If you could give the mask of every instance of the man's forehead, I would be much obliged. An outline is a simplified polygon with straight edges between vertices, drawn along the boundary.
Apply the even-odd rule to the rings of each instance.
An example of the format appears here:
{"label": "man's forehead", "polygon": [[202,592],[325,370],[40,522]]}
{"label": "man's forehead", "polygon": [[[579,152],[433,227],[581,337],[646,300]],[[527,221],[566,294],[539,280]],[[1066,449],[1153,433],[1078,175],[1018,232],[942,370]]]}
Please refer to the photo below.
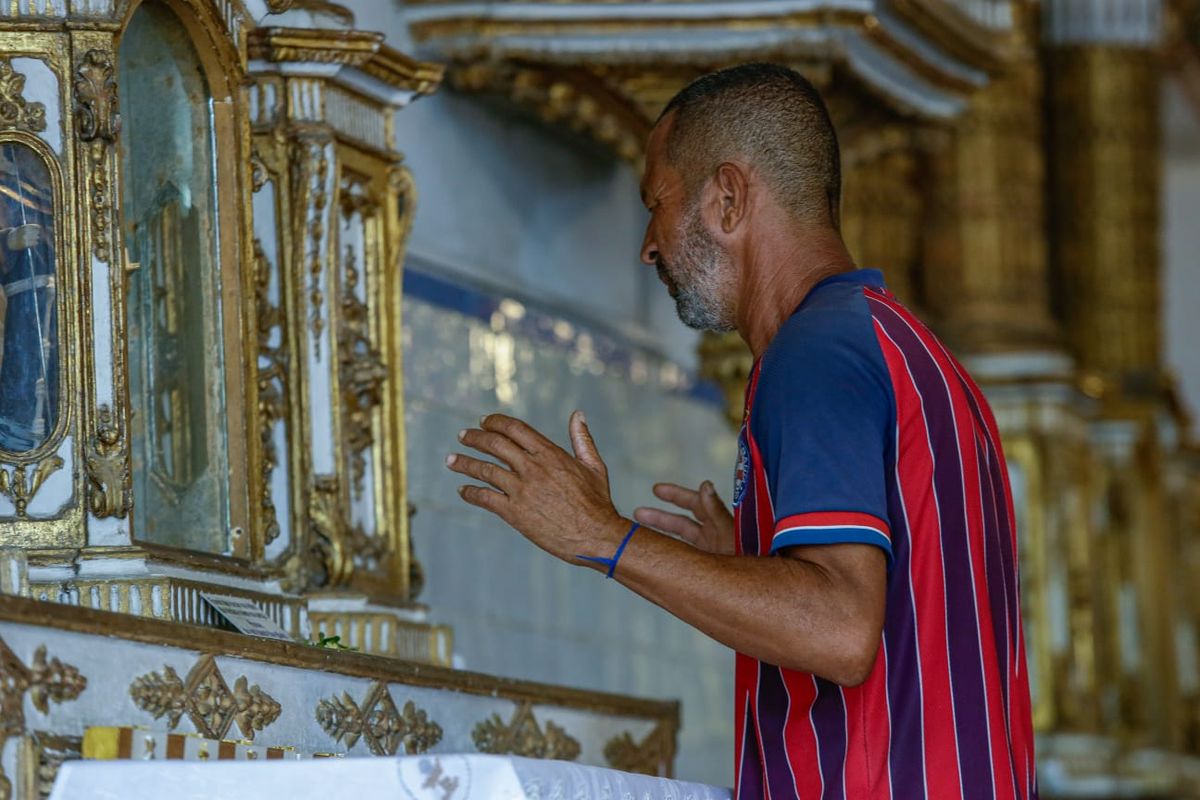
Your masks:
{"label": "man's forehead", "polygon": [[644,202],[647,198],[648,187],[653,175],[657,172],[660,165],[662,153],[664,149],[672,117],[668,116],[657,123],[651,131],[647,139],[644,168],[640,185],[640,189]]}

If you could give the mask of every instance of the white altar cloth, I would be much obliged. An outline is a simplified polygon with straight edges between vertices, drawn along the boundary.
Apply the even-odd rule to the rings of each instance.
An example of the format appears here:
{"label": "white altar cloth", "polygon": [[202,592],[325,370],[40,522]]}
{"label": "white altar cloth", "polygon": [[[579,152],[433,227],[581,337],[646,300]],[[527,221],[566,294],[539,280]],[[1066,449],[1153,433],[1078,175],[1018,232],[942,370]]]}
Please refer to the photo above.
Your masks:
{"label": "white altar cloth", "polygon": [[425,755],[393,758],[338,758],[270,761],[66,761],[62,766],[49,800],[328,800],[332,798],[406,800],[730,800],[730,790],[700,784],[656,778],[564,762],[486,755]]}

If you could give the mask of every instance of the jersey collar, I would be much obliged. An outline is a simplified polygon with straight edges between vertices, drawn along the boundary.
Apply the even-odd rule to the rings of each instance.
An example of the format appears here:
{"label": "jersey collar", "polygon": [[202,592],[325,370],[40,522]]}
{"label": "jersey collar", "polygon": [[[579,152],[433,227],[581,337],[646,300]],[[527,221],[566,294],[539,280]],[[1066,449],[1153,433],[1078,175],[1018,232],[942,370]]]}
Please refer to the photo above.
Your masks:
{"label": "jersey collar", "polygon": [[859,269],[832,275],[822,280],[813,287],[813,291],[829,284],[838,283],[848,283],[871,286],[886,287],[882,272],[877,269]]}

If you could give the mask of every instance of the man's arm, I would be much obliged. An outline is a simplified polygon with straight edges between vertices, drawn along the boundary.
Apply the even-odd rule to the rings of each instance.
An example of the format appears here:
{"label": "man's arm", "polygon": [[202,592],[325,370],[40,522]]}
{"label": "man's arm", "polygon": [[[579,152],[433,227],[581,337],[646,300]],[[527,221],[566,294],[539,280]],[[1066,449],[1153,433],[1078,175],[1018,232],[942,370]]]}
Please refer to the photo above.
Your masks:
{"label": "man's arm", "polygon": [[[735,650],[779,666],[809,672],[843,685],[861,684],[874,665],[882,632],[887,563],[882,550],[869,544],[844,544],[787,548],[774,557],[740,557],[707,553],[648,529],[635,533],[616,568],[615,577],[638,593]],[[577,556],[611,557],[632,523],[618,514],[609,495],[607,472],[581,414],[576,412],[569,423],[574,457],[521,421],[501,415],[486,416],[479,429],[464,430],[459,439],[466,445],[502,462],[495,464],[458,453],[446,460],[450,469],[490,485],[460,488],[464,501],[493,512],[543,549],[568,562],[586,565]]]}
{"label": "man's arm", "polygon": [[812,673],[841,685],[854,686],[864,682],[875,663],[883,626],[887,560],[880,548],[865,544],[843,544],[786,548],[775,557],[756,558],[709,554],[649,530],[637,532],[621,559],[614,577],[634,591],[733,649],[777,666]]}

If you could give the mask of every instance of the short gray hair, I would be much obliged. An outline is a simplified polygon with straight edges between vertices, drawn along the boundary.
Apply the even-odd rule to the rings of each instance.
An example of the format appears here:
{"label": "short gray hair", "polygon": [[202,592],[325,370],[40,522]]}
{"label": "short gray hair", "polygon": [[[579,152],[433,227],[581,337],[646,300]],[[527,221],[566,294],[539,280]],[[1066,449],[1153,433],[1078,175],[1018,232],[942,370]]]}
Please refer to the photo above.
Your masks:
{"label": "short gray hair", "polygon": [[799,219],[839,226],[841,181],[840,156],[835,130],[826,107],[817,89],[798,72],[783,66],[765,63],[749,63],[720,70],[698,78],[678,93],[665,107],[659,121],[675,113],[667,145],[667,158],[682,173],[690,195],[714,174],[721,163],[740,156],[761,173],[780,204]]}

